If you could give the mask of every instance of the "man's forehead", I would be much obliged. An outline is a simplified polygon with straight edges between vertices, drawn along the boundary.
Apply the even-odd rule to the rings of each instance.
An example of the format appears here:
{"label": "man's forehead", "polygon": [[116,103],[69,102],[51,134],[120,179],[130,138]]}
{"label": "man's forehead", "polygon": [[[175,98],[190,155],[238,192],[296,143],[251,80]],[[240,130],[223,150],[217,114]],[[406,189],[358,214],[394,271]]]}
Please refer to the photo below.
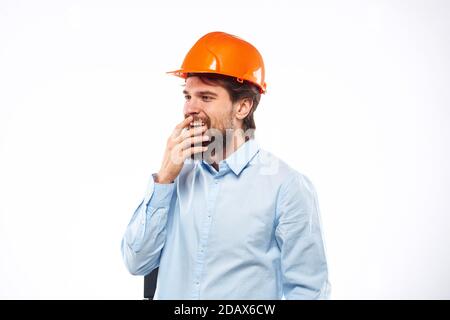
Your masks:
{"label": "man's forehead", "polygon": [[192,77],[187,78],[184,87],[184,91],[191,92],[209,91],[218,94],[224,90],[221,86],[217,85],[211,85],[207,84],[202,81],[201,81],[199,77],[194,76]]}

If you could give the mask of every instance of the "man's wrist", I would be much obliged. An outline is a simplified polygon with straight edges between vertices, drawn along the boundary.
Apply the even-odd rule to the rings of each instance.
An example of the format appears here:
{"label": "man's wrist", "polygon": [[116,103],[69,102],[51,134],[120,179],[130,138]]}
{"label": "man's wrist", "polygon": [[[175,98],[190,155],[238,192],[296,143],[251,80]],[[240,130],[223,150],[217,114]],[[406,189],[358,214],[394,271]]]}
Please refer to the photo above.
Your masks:
{"label": "man's wrist", "polygon": [[174,182],[173,180],[165,177],[165,176],[158,173],[157,172],[154,176],[154,180],[156,183],[163,184],[170,184]]}

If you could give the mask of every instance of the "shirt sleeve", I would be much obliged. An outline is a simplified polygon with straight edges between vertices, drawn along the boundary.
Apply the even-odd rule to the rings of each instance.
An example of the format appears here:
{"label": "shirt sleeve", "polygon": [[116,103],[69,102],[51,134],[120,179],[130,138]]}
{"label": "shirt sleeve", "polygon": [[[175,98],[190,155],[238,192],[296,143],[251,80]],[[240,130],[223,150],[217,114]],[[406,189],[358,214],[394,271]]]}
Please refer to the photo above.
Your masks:
{"label": "shirt sleeve", "polygon": [[122,256],[128,270],[135,275],[146,275],[159,266],[159,260],[161,251],[165,243],[167,218],[170,207],[172,197],[175,187],[175,183],[167,184],[154,183],[155,175],[154,173],[149,182],[144,198],[135,211],[125,232],[121,245]]}
{"label": "shirt sleeve", "polygon": [[317,196],[314,186],[306,176],[296,172],[280,188],[277,205],[277,220],[275,234],[276,240],[281,251],[281,266],[284,298],[289,299],[328,299],[331,288],[328,279],[328,270],[320,221],[320,215]]}

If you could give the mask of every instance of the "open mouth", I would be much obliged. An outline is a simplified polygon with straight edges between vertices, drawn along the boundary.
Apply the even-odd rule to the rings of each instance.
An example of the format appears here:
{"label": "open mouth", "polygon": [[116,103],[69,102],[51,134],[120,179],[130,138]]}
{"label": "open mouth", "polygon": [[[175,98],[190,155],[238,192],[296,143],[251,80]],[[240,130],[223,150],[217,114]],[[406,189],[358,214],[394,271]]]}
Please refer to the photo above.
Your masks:
{"label": "open mouth", "polygon": [[203,126],[205,123],[201,120],[196,120],[190,123],[190,128],[197,128]]}

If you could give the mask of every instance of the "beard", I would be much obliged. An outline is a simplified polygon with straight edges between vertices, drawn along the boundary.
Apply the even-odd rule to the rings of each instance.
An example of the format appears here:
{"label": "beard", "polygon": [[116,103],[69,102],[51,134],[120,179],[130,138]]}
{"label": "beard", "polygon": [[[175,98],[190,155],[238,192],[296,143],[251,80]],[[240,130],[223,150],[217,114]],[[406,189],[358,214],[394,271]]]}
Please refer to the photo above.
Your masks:
{"label": "beard", "polygon": [[[221,143],[223,148],[225,148],[229,145],[233,138],[230,138],[231,134],[234,130],[234,126],[233,122],[232,113],[219,123],[213,123],[207,115],[203,116],[194,115],[194,119],[193,122],[202,121],[207,127],[207,131],[203,134],[209,135],[211,139],[210,141],[204,141],[201,146],[208,146],[214,142]],[[221,141],[216,141],[217,140],[223,140]]]}
{"label": "beard", "polygon": [[[228,118],[226,121],[222,122],[220,126],[214,127],[209,130],[210,139],[206,145],[208,148],[203,155],[204,159],[209,163],[217,162],[217,163],[221,161],[226,153],[225,151],[229,149],[232,145],[234,140],[234,125],[232,119]],[[214,157],[215,161],[211,158]]]}

